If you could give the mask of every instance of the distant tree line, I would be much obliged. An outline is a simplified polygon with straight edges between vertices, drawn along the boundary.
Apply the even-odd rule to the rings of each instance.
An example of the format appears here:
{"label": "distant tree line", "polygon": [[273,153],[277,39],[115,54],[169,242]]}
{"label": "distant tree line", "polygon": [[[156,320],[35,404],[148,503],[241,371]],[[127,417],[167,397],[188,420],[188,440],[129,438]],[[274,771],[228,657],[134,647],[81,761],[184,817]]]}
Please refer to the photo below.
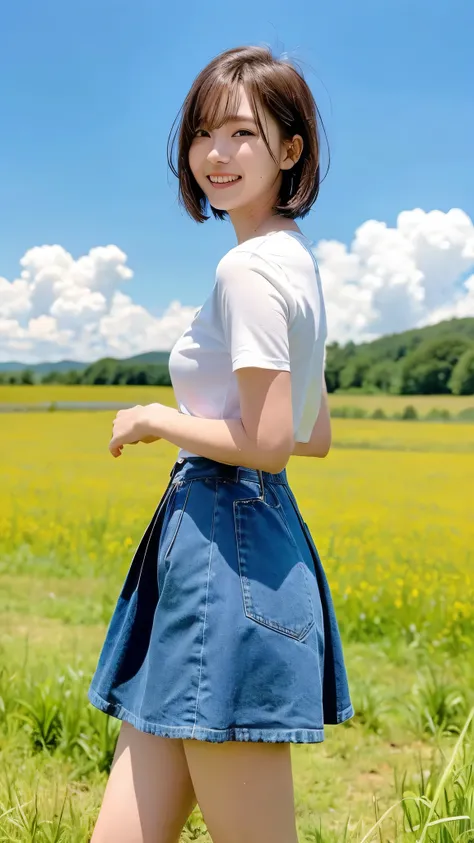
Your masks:
{"label": "distant tree line", "polygon": [[95,362],[81,370],[74,369],[65,371],[53,370],[39,378],[35,377],[34,370],[26,368],[15,372],[0,372],[0,384],[32,384],[36,383],[49,384],[88,385],[171,385],[171,380],[167,363],[130,363],[110,358],[105,358]]}
{"label": "distant tree line", "polygon": [[[350,342],[344,345],[334,342],[327,345],[325,376],[329,392],[356,392],[372,394],[381,393],[409,395],[432,394],[474,395],[474,318],[449,320],[435,325],[382,337],[369,343],[357,344]],[[171,385],[168,364],[122,361],[105,357],[81,370],[52,371],[38,379],[33,370],[28,368],[15,372],[0,372],[0,383],[35,383],[129,385]]]}

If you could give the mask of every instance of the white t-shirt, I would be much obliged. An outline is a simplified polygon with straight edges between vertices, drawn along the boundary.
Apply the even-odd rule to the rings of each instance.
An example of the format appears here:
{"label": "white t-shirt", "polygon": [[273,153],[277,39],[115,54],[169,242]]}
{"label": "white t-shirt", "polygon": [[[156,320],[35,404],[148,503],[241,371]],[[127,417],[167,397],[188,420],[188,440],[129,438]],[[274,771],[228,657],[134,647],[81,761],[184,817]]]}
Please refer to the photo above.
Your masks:
{"label": "white t-shirt", "polygon": [[[251,238],[230,249],[218,263],[214,287],[189,326],[177,341],[170,352],[169,369],[176,399],[181,412],[210,419],[241,418],[239,392],[235,370],[249,366],[277,370],[291,371],[293,413],[295,441],[308,442],[320,408],[327,325],[320,276],[314,252],[314,242],[298,232],[283,230]],[[192,452],[180,448],[178,457],[195,456]]]}

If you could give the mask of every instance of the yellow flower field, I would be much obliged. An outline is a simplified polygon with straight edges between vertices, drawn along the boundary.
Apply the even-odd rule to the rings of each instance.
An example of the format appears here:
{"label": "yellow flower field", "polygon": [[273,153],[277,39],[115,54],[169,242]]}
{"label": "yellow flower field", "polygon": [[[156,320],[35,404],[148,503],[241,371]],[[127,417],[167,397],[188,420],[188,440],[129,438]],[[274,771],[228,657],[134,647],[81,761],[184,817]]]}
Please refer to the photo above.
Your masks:
{"label": "yellow flower field", "polygon": [[[444,647],[455,652],[469,648],[473,640],[474,526],[469,490],[474,476],[474,425],[457,425],[334,419],[334,447],[326,460],[292,457],[288,466],[288,477],[324,562],[346,639],[367,640],[390,634],[402,635],[409,641],[417,639],[429,648]],[[44,599],[42,611],[51,616],[67,611],[67,578],[82,579],[89,599],[75,608],[70,620],[88,624],[107,619],[135,547],[164,490],[178,449],[166,442],[126,447],[120,461],[112,458],[107,448],[115,412],[3,414],[0,450],[3,480],[0,490],[0,571],[3,576],[3,593],[9,608],[28,612],[30,587],[41,593],[37,578],[51,575],[63,582],[64,604]],[[24,587],[18,589],[18,577],[25,577]]]}

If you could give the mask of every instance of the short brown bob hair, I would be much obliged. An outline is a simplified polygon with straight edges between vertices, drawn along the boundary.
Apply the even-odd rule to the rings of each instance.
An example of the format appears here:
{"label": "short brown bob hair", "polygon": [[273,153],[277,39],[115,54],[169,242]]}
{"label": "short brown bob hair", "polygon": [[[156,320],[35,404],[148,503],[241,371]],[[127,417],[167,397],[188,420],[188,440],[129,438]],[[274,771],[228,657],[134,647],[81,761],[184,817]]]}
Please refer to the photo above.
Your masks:
{"label": "short brown bob hair", "polygon": [[[167,150],[169,167],[179,181],[179,201],[195,221],[203,222],[210,218],[205,215],[207,197],[194,178],[189,165],[189,150],[196,131],[202,121],[208,128],[222,126],[238,106],[239,84],[244,84],[258,128],[271,155],[275,162],[258,114],[256,103],[266,107],[280,126],[283,140],[291,139],[295,133],[303,138],[303,150],[297,163],[289,170],[282,170],[282,181],[279,196],[273,210],[282,216],[292,219],[306,216],[317,198],[320,184],[320,145],[317,118],[320,114],[309,87],[302,75],[289,61],[274,58],[270,49],[264,46],[242,46],[227,50],[213,59],[197,76],[182,106],[182,121],[171,141],[171,136],[178,114],[170,131]],[[218,124],[217,113],[223,90],[228,92],[227,102]],[[179,129],[178,165],[176,170],[172,160],[173,147]],[[224,219],[228,212],[209,206],[215,218]]]}

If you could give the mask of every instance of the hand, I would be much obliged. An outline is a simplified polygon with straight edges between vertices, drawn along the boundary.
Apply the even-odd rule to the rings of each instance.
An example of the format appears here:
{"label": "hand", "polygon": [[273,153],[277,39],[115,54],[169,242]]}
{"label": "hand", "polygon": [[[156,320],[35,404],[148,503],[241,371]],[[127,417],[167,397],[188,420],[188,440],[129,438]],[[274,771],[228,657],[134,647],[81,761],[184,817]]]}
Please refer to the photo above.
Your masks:
{"label": "hand", "polygon": [[124,444],[138,444],[138,442],[151,443],[160,439],[162,437],[148,432],[146,422],[147,420],[146,411],[149,406],[137,405],[132,408],[119,410],[113,423],[113,435],[109,445],[109,449],[113,457],[120,457]]}

